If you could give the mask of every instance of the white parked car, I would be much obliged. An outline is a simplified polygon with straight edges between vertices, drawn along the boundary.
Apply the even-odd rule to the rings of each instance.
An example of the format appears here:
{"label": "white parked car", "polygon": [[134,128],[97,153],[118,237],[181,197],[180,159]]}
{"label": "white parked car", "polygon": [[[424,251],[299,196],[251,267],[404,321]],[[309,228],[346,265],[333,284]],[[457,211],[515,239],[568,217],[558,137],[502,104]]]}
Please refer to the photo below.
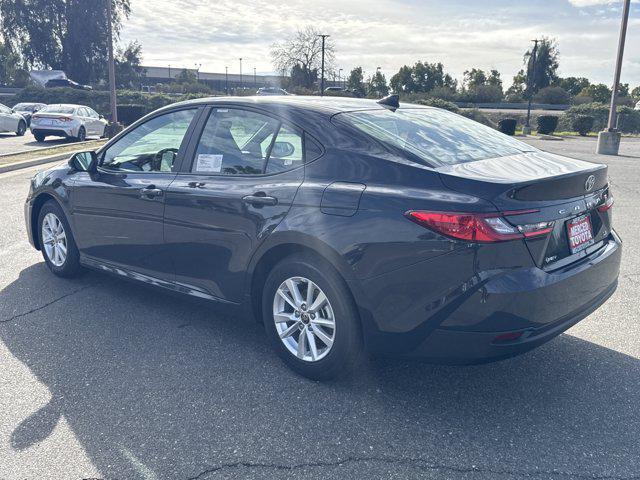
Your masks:
{"label": "white parked car", "polygon": [[35,138],[39,142],[44,141],[47,136],[54,136],[72,138],[78,141],[83,141],[89,136],[102,137],[105,135],[105,129],[107,125],[107,121],[100,115],[92,109],[86,106],[69,104],[56,104],[52,105],[48,105],[32,116],[30,128]]}
{"label": "white parked car", "polygon": [[24,135],[27,129],[27,123],[23,116],[16,112],[12,109],[0,103],[0,132],[13,132],[20,136]]}
{"label": "white parked car", "polygon": [[640,101],[636,104],[635,109],[636,110],[640,110]]}

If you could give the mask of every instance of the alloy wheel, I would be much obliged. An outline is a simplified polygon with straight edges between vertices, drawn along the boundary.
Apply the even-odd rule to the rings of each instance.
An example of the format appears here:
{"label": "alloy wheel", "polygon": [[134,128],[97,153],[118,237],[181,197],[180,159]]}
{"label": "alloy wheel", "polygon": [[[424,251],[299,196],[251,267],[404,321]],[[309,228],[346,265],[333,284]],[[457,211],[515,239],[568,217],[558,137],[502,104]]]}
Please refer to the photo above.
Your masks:
{"label": "alloy wheel", "polygon": [[282,282],[275,293],[273,304],[273,318],[278,336],[290,353],[301,360],[309,362],[316,362],[327,356],[331,349],[335,340],[336,328],[334,313],[330,303],[326,295],[318,285],[305,277],[291,277]]}
{"label": "alloy wheel", "polygon": [[47,213],[44,218],[42,224],[42,244],[48,259],[57,267],[61,267],[65,263],[67,256],[67,239],[63,224],[59,218],[53,213]]}

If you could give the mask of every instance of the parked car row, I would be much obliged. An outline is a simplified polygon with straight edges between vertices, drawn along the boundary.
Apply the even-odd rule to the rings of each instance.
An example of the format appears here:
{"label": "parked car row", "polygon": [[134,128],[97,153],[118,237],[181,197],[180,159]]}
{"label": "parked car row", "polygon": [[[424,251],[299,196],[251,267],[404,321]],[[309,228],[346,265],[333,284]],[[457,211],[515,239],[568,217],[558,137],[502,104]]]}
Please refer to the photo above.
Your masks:
{"label": "parked car row", "polygon": [[91,136],[101,138],[105,136],[106,127],[108,123],[105,118],[90,107],[72,104],[57,104],[47,105],[40,103],[25,103],[18,104],[12,108],[0,104],[0,132],[13,132],[20,136],[24,135],[29,127],[37,142],[43,142],[49,136],[62,137],[82,141]]}

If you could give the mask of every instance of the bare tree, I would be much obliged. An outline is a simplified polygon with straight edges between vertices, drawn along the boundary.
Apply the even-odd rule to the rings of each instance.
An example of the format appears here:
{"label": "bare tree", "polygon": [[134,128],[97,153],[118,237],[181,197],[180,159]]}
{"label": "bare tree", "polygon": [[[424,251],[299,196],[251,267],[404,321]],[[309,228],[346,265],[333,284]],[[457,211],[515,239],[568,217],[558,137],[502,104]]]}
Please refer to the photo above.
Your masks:
{"label": "bare tree", "polygon": [[[291,72],[294,68],[302,73],[304,79],[305,87],[310,88],[317,78],[321,64],[322,46],[322,39],[318,36],[321,32],[312,26],[308,26],[301,30],[298,30],[294,36],[282,42],[276,43],[272,45],[271,54],[273,63],[278,71],[287,71]],[[330,74],[335,56],[334,54],[335,50],[330,38],[327,38],[325,45],[325,79]]]}

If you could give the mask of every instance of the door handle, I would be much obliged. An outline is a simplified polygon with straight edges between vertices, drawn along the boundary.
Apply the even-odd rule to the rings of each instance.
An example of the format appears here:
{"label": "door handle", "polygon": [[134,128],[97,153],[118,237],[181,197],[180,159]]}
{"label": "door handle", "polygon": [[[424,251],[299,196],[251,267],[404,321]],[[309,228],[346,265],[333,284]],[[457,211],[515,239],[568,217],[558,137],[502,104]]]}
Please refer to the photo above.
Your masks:
{"label": "door handle", "polygon": [[147,187],[142,189],[141,190],[141,197],[144,198],[152,199],[154,198],[163,196],[164,192],[163,190],[155,187],[156,186],[151,185]]}
{"label": "door handle", "polygon": [[193,188],[201,188],[205,187],[206,183],[202,182],[189,182],[187,185],[188,187]]}
{"label": "door handle", "polygon": [[244,196],[242,199],[244,202],[252,205],[257,207],[262,206],[275,206],[278,202],[277,198],[271,196],[267,196],[264,192],[257,192],[256,194]]}

